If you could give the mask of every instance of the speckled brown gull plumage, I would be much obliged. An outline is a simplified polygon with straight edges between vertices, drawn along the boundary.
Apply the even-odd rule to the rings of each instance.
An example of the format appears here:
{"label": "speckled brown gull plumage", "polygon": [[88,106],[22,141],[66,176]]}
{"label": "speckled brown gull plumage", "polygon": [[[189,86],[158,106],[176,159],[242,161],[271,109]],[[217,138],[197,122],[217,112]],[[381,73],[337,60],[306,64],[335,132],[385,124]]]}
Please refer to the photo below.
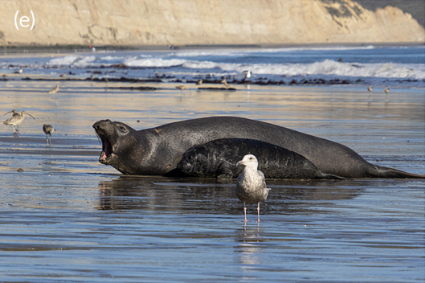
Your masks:
{"label": "speckled brown gull plumage", "polygon": [[258,162],[256,157],[254,155],[248,154],[240,161],[239,160],[238,164],[246,165],[243,171],[237,178],[236,191],[236,196],[243,202],[244,206],[244,215],[245,217],[244,222],[247,222],[246,215],[246,204],[252,204],[256,203],[258,204],[257,208],[258,218],[257,222],[260,222],[260,203],[266,200],[270,189],[266,187],[265,179],[264,175],[261,171],[257,170],[258,166]]}

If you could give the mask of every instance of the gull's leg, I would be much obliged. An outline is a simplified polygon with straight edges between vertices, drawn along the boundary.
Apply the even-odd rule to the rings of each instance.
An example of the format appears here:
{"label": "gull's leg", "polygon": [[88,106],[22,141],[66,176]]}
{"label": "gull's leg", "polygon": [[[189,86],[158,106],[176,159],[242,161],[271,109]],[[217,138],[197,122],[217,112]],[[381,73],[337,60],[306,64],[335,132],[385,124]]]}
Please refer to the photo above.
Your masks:
{"label": "gull's leg", "polygon": [[246,207],[245,202],[243,202],[244,206],[244,218],[245,216],[244,222],[248,222],[247,218],[246,217]]}
{"label": "gull's leg", "polygon": [[258,214],[258,218],[257,222],[260,222],[260,203],[258,203],[257,210]]}

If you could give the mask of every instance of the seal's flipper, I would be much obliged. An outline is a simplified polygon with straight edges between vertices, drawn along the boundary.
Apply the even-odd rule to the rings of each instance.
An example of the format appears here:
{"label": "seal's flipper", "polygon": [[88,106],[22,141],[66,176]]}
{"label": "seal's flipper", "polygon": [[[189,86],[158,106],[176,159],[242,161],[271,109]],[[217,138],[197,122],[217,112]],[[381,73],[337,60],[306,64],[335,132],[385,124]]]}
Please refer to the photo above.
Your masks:
{"label": "seal's flipper", "polygon": [[229,162],[224,161],[220,164],[218,172],[217,179],[232,179],[233,177],[233,173],[228,163]]}
{"label": "seal's flipper", "polygon": [[425,175],[421,175],[413,174],[399,170],[387,167],[372,165],[369,169],[367,173],[367,177],[380,178],[416,178],[425,179]]}
{"label": "seal's flipper", "polygon": [[324,172],[319,171],[316,177],[318,179],[334,179],[341,180],[345,180],[348,178],[346,178],[332,174],[322,173]]}

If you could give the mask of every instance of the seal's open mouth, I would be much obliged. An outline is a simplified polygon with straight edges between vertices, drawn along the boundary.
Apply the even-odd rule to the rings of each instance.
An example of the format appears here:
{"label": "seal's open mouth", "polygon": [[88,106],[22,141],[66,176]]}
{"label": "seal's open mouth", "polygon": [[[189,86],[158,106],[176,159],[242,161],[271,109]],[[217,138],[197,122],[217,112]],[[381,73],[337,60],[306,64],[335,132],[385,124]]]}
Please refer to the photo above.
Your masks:
{"label": "seal's open mouth", "polygon": [[102,151],[99,158],[99,162],[105,164],[109,164],[109,162],[112,156],[113,152],[113,146],[111,142],[102,130],[96,130],[96,132],[100,138],[102,142]]}

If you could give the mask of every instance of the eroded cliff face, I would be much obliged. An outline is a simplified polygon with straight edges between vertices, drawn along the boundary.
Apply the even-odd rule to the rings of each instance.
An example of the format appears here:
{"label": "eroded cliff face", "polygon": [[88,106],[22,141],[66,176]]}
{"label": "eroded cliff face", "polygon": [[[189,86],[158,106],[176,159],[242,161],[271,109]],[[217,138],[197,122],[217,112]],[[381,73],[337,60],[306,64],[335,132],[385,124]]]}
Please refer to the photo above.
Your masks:
{"label": "eroded cliff face", "polygon": [[[25,45],[29,44],[42,45],[92,44],[97,45],[149,45],[220,44],[282,44],[305,43],[414,42],[425,42],[425,30],[411,16],[394,7],[388,7],[374,11],[365,10],[362,6],[351,0],[195,0],[130,0],[124,1],[90,0],[2,0],[0,12],[0,45]],[[27,15],[30,23],[23,21],[28,27],[20,27],[20,18]],[[29,30],[33,20],[30,11],[34,13],[35,21],[34,30]],[[15,15],[18,10],[17,21],[19,31],[15,26]]]}

